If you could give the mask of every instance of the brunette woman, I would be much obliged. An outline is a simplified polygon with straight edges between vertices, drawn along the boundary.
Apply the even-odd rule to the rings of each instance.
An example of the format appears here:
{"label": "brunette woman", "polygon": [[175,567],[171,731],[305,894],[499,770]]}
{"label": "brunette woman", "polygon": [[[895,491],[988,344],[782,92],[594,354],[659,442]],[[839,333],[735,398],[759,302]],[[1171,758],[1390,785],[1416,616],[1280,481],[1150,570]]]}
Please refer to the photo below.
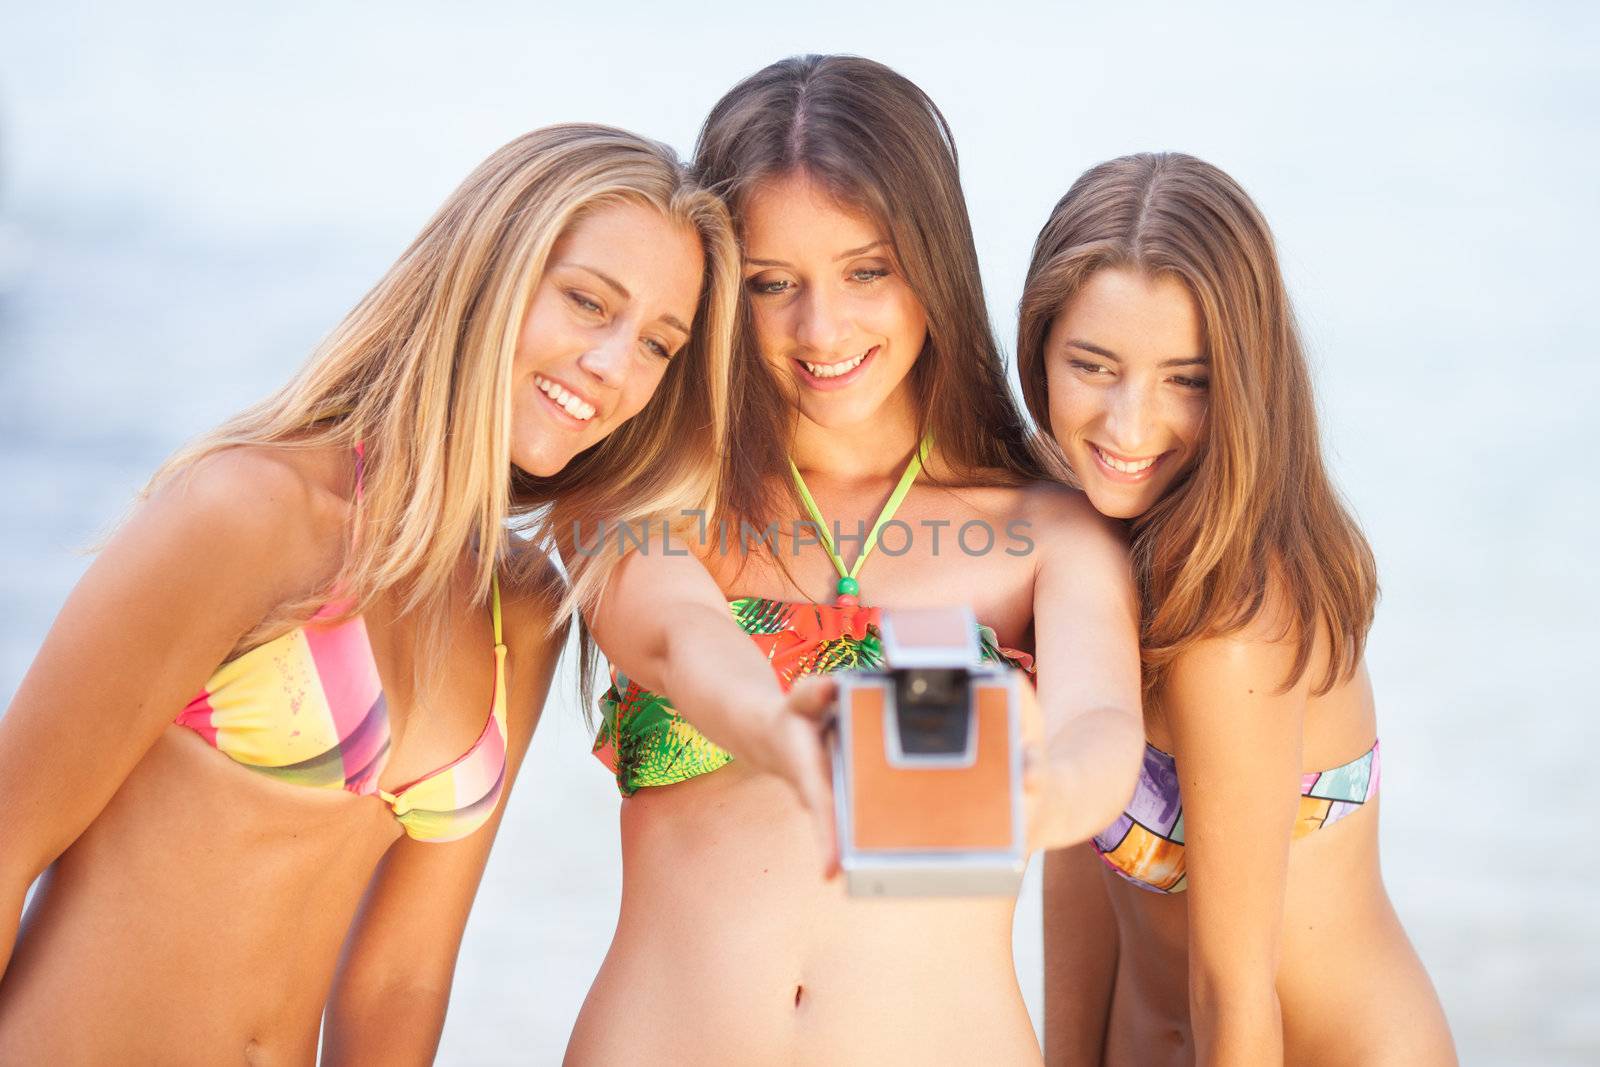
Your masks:
{"label": "brunette woman", "polygon": [[1093,168],[1058,202],[1035,247],[1021,308],[1019,364],[1027,407],[1050,431],[1097,510],[1129,525],[1141,601],[1146,749],[1137,789],[1125,811],[1084,845],[1048,856],[1045,894],[1047,1041],[1051,1064],[1438,1064],[1455,1060],[1450,1035],[1435,992],[1386,895],[1377,863],[1380,754],[1373,697],[1362,655],[1377,592],[1372,553],[1330,484],[1321,455],[1309,378],[1268,228],[1253,202],[1226,173],[1187,155],[1128,156]]}
{"label": "brunette woman", "polygon": [[[779,683],[810,693],[813,712],[827,704],[828,686],[800,676],[881,664],[879,609],[970,604],[986,658],[1025,667],[1036,657],[1046,739],[1030,755],[1034,844],[1079,842],[1114,816],[1127,796],[1138,761],[1138,668],[1130,571],[1121,537],[1077,492],[1048,484],[1010,394],[990,330],[950,132],[934,103],[905,77],[864,58],[811,56],[777,62],[740,83],[714,107],[698,141],[697,174],[729,200],[744,251],[744,298],[734,354],[734,398],[721,525],[698,547],[703,561],[631,554],[619,565],[593,624],[616,670],[596,748],[622,790],[623,901],[617,933],[568,1046],[569,1063],[1032,1063],[1040,1058],[1011,957],[1012,898],[852,900],[826,872],[833,843],[810,832],[805,814],[773,778],[755,776],[737,746],[714,743],[769,700]],[[819,731],[796,716],[771,722],[771,743],[824,767]],[[652,645],[637,623],[656,614],[679,621],[680,635]],[[824,779],[806,799],[812,811],[830,812]],[[829,535],[792,537],[806,517]]]}

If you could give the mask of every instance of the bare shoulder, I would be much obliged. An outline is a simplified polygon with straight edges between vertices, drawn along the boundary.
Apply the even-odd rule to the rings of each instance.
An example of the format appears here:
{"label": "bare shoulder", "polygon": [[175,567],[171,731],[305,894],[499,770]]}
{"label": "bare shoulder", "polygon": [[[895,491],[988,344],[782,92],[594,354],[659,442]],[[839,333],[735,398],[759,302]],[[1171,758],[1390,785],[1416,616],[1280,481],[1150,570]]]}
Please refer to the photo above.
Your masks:
{"label": "bare shoulder", "polygon": [[1260,694],[1306,697],[1308,678],[1304,676],[1286,692],[1282,684],[1289,677],[1297,655],[1299,631],[1291,597],[1280,581],[1269,580],[1261,608],[1243,626],[1228,633],[1206,637],[1192,644],[1173,662],[1167,686],[1175,695],[1232,692],[1252,696]]}
{"label": "bare shoulder", "polygon": [[241,446],[214,453],[164,479],[135,511],[120,537],[168,537],[204,542],[208,556],[227,555],[238,565],[256,568],[262,573],[320,581],[336,569],[344,549],[350,505],[330,471],[327,458],[314,451],[267,446]]}
{"label": "bare shoulder", "polygon": [[1102,558],[1125,559],[1128,539],[1125,522],[1101,515],[1081,490],[1053,482],[1034,482],[1020,489],[1020,517],[1027,523],[1030,534],[1047,554],[1079,558]]}
{"label": "bare shoulder", "polygon": [[1037,481],[1018,488],[1023,509],[1031,517],[1043,523],[1119,531],[1119,538],[1122,524],[1117,520],[1107,518],[1096,511],[1086,495],[1080,490],[1055,482]]}

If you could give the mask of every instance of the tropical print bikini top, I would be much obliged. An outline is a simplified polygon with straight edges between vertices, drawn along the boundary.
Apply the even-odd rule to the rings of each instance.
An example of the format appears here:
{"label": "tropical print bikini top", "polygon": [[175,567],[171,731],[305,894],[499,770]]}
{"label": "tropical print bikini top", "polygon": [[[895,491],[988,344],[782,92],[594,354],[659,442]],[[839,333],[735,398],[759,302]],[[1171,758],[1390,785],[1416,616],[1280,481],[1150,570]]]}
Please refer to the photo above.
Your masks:
{"label": "tropical print bikini top", "polygon": [[[864,542],[862,553],[848,570],[836,550],[827,525],[796,467],[791,471],[822,543],[840,575],[833,605],[744,597],[728,602],[733,619],[766,655],[785,692],[799,676],[854,669],[881,670],[884,662],[879,628],[880,608],[860,605],[858,575],[881,530],[907,494],[929,452],[930,442],[923,440]],[[592,751],[614,774],[622,796],[630,796],[641,787],[674,784],[721,768],[734,758],[679,716],[665,696],[650,692],[612,668],[612,685],[600,699],[601,722]],[[1031,656],[999,645],[993,629],[979,625],[978,634],[982,659],[1031,670]]]}
{"label": "tropical print bikini top", "polygon": [[427,842],[448,842],[468,836],[490,819],[503,792],[506,763],[505,645],[503,641],[499,584],[496,578],[491,585],[494,675],[493,697],[481,732],[471,748],[451,762],[389,792],[378,784],[390,755],[390,729],[386,701],[363,617],[331,622],[349,609],[348,601],[327,604],[303,625],[222,664],[175,719],[239,765],[291,784],[377,796],[389,805],[408,837]]}
{"label": "tropical print bikini top", "polygon": [[[1175,757],[1147,743],[1140,773],[1132,800],[1114,823],[1092,839],[1097,852],[1110,868],[1134,885],[1153,892],[1176,893],[1187,889],[1183,812]],[[1295,840],[1350,815],[1378,793],[1380,774],[1379,745],[1377,741],[1361,756],[1335,769],[1303,774],[1299,809],[1293,832]]]}
{"label": "tropical print bikini top", "polygon": [[[600,699],[601,722],[592,752],[614,773],[620,792],[626,798],[642,787],[674,784],[721,768],[734,758],[679,716],[666,697],[646,690],[613,667],[612,685]],[[853,669],[874,670],[884,666],[879,626],[880,608],[851,604],[817,604],[746,597],[728,602],[733,619],[766,655],[785,692],[798,676]],[[982,659],[1031,670],[1031,656],[999,645],[992,628],[980,625],[978,631]]]}

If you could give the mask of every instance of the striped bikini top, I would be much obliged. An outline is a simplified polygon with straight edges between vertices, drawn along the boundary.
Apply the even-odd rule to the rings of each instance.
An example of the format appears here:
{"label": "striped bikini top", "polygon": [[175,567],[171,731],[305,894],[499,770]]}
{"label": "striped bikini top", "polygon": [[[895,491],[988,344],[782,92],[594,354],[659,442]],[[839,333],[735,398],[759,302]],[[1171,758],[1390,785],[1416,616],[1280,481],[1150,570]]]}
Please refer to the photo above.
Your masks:
{"label": "striped bikini top", "polygon": [[490,818],[502,794],[506,764],[506,692],[498,581],[492,587],[494,690],[488,717],[475,743],[457,759],[390,792],[378,784],[390,754],[390,728],[386,702],[364,620],[360,615],[338,623],[325,622],[349,605],[331,602],[302,626],[224,663],[176,718],[176,724],[190,728],[234,762],[287,783],[377,796],[388,803],[408,837],[443,843],[469,836]]}
{"label": "striped bikini top", "polygon": [[[1092,839],[1096,851],[1111,869],[1138,888],[1154,892],[1177,893],[1187,888],[1183,810],[1174,756],[1147,743],[1141,770],[1132,800],[1114,823]],[[1357,810],[1378,792],[1380,776],[1379,744],[1376,740],[1371,749],[1356,759],[1330,770],[1302,775],[1299,809],[1292,834],[1296,839],[1336,822]]]}
{"label": "striped bikini top", "polygon": [[[377,796],[389,805],[407,836],[420,841],[447,842],[468,836],[490,819],[503,791],[506,766],[505,646],[502,635],[500,592],[497,577],[491,582],[494,676],[492,703],[475,744],[455,760],[389,792],[378,785],[391,751],[387,704],[364,620],[360,615],[332,623],[349,609],[347,600],[328,603],[303,625],[222,664],[175,719],[238,764],[286,783]],[[357,492],[362,490],[362,449],[356,446]]]}

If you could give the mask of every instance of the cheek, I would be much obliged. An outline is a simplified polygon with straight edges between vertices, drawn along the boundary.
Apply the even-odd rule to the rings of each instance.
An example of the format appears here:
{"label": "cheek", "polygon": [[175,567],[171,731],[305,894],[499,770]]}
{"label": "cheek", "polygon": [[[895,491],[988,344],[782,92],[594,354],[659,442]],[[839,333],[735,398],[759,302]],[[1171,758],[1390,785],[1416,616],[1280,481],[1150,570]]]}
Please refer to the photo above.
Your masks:
{"label": "cheek", "polygon": [[792,330],[787,329],[785,311],[770,304],[752,303],[750,307],[749,318],[757,349],[769,362],[782,361],[782,352],[791,347]]}
{"label": "cheek", "polygon": [[1098,409],[1093,397],[1089,395],[1065,374],[1050,374],[1047,379],[1049,391],[1049,408],[1050,428],[1053,435],[1062,446],[1070,446],[1075,438],[1097,417]]}
{"label": "cheek", "polygon": [[908,290],[902,290],[891,309],[892,331],[905,346],[911,349],[913,357],[919,353],[925,342],[927,333],[927,321],[926,314],[922,306]]}
{"label": "cheek", "polygon": [[540,365],[550,350],[560,348],[564,322],[560,307],[545,288],[541,287],[536,293],[519,328],[513,366],[515,371],[522,372]]}
{"label": "cheek", "polygon": [[1203,440],[1208,409],[1209,405],[1204,397],[1191,399],[1172,415],[1172,425],[1174,436],[1185,444],[1192,453],[1199,448]]}
{"label": "cheek", "polygon": [[665,377],[665,369],[642,368],[631,375],[624,388],[608,431],[617,427],[627,420],[639,414],[651,401]]}

